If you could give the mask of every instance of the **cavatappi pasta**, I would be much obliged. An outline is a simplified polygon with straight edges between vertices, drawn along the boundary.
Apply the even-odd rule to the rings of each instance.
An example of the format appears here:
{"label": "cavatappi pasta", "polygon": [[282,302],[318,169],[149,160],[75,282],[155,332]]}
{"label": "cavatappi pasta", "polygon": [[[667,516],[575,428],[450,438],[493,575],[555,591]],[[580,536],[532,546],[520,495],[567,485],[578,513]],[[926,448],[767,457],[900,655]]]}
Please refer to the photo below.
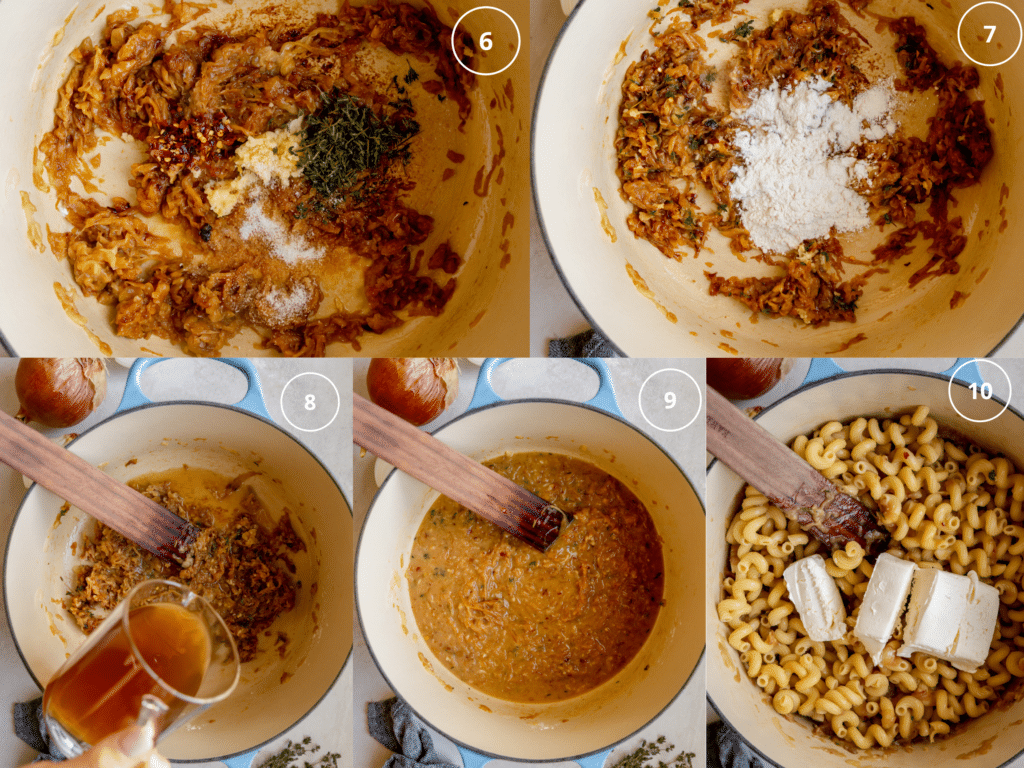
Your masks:
{"label": "cavatappi pasta", "polygon": [[[986,662],[973,674],[954,669],[945,662],[920,651],[905,659],[895,655],[902,642],[902,624],[898,624],[878,667],[852,632],[872,569],[862,547],[852,542],[828,556],[821,543],[811,538],[750,485],[726,532],[730,547],[718,614],[749,678],[760,687],[780,715],[798,714],[817,722],[825,733],[861,749],[944,737],[958,724],[981,715],[1010,692],[1015,680],[1024,676],[1024,519],[1024,475],[1005,457],[988,454],[976,445],[944,438],[925,405],[913,411],[892,419],[858,418],[846,424],[831,421],[811,435],[796,437],[791,447],[843,491],[860,499],[891,534],[890,553],[925,567],[940,568],[962,575],[971,570],[1001,593],[998,623]],[[792,562],[816,553],[826,557],[826,568],[842,593],[847,612],[848,631],[842,641],[810,641],[788,595],[782,572]]]}

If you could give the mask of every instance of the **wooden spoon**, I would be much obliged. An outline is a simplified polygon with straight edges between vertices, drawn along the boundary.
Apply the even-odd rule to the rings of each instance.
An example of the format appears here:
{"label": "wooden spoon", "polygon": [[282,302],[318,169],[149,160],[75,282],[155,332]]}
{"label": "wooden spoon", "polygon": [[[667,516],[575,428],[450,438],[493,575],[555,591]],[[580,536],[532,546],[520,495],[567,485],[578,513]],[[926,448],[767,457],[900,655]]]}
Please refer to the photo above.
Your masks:
{"label": "wooden spoon", "polygon": [[187,557],[198,533],[197,528],[132,488],[115,480],[80,457],[61,447],[6,413],[0,412],[0,461],[33,480],[150,552],[162,558],[179,561]]}
{"label": "wooden spoon", "polygon": [[354,393],[353,438],[355,443],[406,473],[464,506],[542,552],[547,550],[560,533],[562,526],[572,521],[571,516],[490,469],[457,452],[434,437]]}
{"label": "wooden spoon", "polygon": [[784,444],[743,413],[713,388],[707,387],[707,450],[749,483],[767,496],[785,515],[832,549],[843,547],[848,541],[855,541],[867,550],[875,549],[890,536],[878,525],[873,514],[858,500],[844,493]]}

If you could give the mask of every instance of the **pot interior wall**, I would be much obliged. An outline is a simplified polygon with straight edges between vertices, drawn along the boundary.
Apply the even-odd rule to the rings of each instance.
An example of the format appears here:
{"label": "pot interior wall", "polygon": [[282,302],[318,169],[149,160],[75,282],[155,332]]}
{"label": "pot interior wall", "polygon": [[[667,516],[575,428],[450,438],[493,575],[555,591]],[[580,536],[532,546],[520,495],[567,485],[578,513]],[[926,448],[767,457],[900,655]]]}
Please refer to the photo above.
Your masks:
{"label": "pot interior wall", "polygon": [[[603,0],[583,0],[563,31],[546,71],[535,115],[533,168],[539,213],[553,257],[572,294],[597,327],[629,356],[661,356],[667,348],[688,356],[769,355],[784,349],[788,355],[925,356],[987,355],[1024,315],[1024,298],[1015,295],[1016,245],[1024,235],[1024,218],[1012,214],[1022,207],[1017,197],[1024,171],[1020,121],[1012,119],[1013,102],[1024,92],[1024,57],[1017,56],[1003,66],[978,69],[995,151],[979,186],[957,191],[949,216],[963,216],[968,243],[959,260],[961,272],[907,286],[907,278],[928,260],[921,238],[914,242],[915,256],[892,265],[889,274],[873,276],[859,305],[857,323],[835,323],[814,330],[787,319],[750,321],[751,311],[733,299],[709,296],[705,271],[738,276],[778,274],[752,260],[742,263],[731,254],[727,240],[714,230],[698,259],[686,252],[678,263],[665,257],[651,244],[635,238],[625,224],[631,207],[619,194],[614,144],[624,72],[643,50],[652,48],[647,14],[652,4],[626,4]],[[973,3],[965,0],[926,4],[917,0],[874,0],[869,10],[887,16],[915,15],[946,63],[964,59],[955,37],[958,21]],[[753,0],[741,9],[763,27],[763,20],[774,8],[806,8],[799,0]],[[881,234],[870,230],[844,240],[846,253],[868,259]],[[859,19],[842,3],[843,13],[871,40],[881,40],[874,18]],[[737,49],[711,41],[712,62],[720,64]],[[716,79],[718,98],[724,98],[727,77]],[[604,226],[597,192],[608,207]],[[955,310],[949,307],[960,294],[967,297]],[[891,37],[875,50],[892,51]],[[716,28],[728,32],[736,21]]]}
{"label": "pot interior wall", "polygon": [[376,663],[397,692],[431,725],[458,741],[482,752],[521,759],[559,759],[581,754],[615,743],[646,724],[671,702],[689,678],[703,650],[703,640],[691,617],[698,615],[704,570],[702,544],[692,533],[704,524],[699,498],[677,467],[659,448],[629,426],[595,411],[561,403],[532,402],[507,404],[475,412],[444,427],[437,435],[446,443],[480,461],[508,452],[553,451],[573,455],[595,464],[625,482],[647,506],[662,539],[665,564],[665,604],[650,638],[635,659],[614,679],[590,693],[561,703],[542,705],[516,704],[480,694],[449,673],[433,656],[416,629],[404,574],[415,533],[437,494],[400,473],[393,473],[382,487],[365,522],[357,556],[357,598],[363,630]]}
{"label": "pot interior wall", "polygon": [[[735,650],[728,644],[726,626],[718,620],[717,610],[728,549],[725,539],[727,523],[742,497],[743,482],[718,461],[707,476],[707,528],[708,576],[705,597],[708,656],[707,686],[709,699],[725,720],[765,756],[783,766],[813,762],[823,768],[847,768],[855,758],[858,765],[887,764],[893,760],[892,750],[845,751],[825,738],[814,734],[808,719],[779,716],[761,690],[747,676]],[[883,416],[907,411],[920,404],[927,404],[938,421],[959,431],[982,446],[1001,450],[1019,466],[1024,457],[1024,422],[1009,409],[989,424],[968,424],[952,409],[947,392],[948,380],[917,375],[868,373],[813,386],[770,408],[757,421],[786,443],[799,434],[806,434],[833,419],[843,422],[860,415]],[[955,736],[932,743],[918,743],[899,749],[899,765],[944,768],[963,765],[966,759],[979,768],[1001,765],[1022,751],[1018,727],[1024,715],[1024,700],[1003,708],[993,709]],[[986,418],[998,412],[1002,404],[978,400],[964,413],[973,418]]]}
{"label": "pot interior wall", "polygon": [[[434,234],[421,246],[428,255],[445,239],[466,261],[457,274],[458,287],[441,317],[413,317],[404,326],[382,335],[364,334],[361,351],[338,342],[327,350],[332,355],[457,354],[474,357],[493,353],[496,344],[509,354],[528,354],[528,263],[528,191],[524,182],[528,166],[528,144],[525,140],[529,58],[524,55],[500,75],[478,78],[471,94],[472,112],[466,125],[439,129],[435,120],[413,146],[417,187],[410,195],[411,206],[435,218]],[[70,54],[87,35],[97,39],[107,14],[119,8],[139,7],[143,18],[166,19],[147,5],[125,1],[114,5],[98,0],[38,4],[24,0],[11,0],[0,5],[0,44],[15,52],[0,88],[0,103],[7,105],[0,121],[0,167],[4,180],[0,232],[9,246],[0,256],[0,269],[18,277],[18,287],[0,307],[0,332],[13,353],[54,356],[94,355],[123,356],[182,354],[178,348],[161,339],[133,340],[114,335],[111,309],[83,296],[74,282],[68,262],[55,259],[45,238],[46,229],[62,233],[70,227],[56,209],[55,196],[40,174],[34,182],[34,150],[53,123],[57,92],[70,70]],[[127,185],[129,165],[141,157],[141,145],[113,140],[101,150],[102,163],[96,172],[105,191],[134,201],[136,192]],[[211,24],[220,18],[248,18],[267,6],[291,17],[309,18],[317,11],[336,11],[338,4],[322,0],[311,3],[271,3],[267,0],[236,0],[201,18],[199,23]],[[248,356],[267,354],[255,345],[259,338],[250,330],[235,337],[221,353]],[[460,0],[437,7],[441,20],[452,26],[474,3]],[[524,47],[529,33],[526,0],[513,0],[507,8],[519,25]],[[478,40],[488,24],[487,14],[471,14],[462,24]],[[58,283],[73,297],[75,318],[68,315],[54,291]],[[455,164],[445,156],[451,148],[466,158]],[[446,168],[455,172],[452,178],[441,180]],[[480,66],[497,67],[483,58]]]}
{"label": "pot interior wall", "polygon": [[[258,469],[266,474],[248,480],[276,521],[287,506],[295,528],[307,546],[294,557],[300,584],[295,608],[277,619],[271,629],[289,637],[281,654],[270,636],[263,637],[257,657],[243,665],[240,685],[230,697],[201,714],[162,743],[162,752],[173,759],[205,759],[246,751],[288,729],[314,707],[340,673],[350,651],[352,634],[351,519],[346,500],[328,473],[304,448],[280,430],[236,410],[198,405],[161,405],[119,415],[84,434],[70,449],[121,481],[187,464],[231,476]],[[95,523],[75,507],[55,525],[62,500],[35,485],[20,508],[9,540],[5,575],[7,607],[15,640],[33,676],[42,686],[84,638],[60,604],[73,579],[74,568],[82,562],[71,549]]]}

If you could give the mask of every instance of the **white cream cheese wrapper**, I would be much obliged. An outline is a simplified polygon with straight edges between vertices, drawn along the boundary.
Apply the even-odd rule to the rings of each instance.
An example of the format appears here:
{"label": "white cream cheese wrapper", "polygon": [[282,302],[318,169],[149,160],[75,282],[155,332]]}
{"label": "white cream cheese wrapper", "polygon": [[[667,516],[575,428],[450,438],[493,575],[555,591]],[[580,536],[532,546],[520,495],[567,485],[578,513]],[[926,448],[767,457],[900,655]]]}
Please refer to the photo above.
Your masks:
{"label": "white cream cheese wrapper", "polygon": [[877,558],[861,605],[853,632],[867,650],[876,666],[880,664],[884,647],[892,635],[905,606],[911,588],[916,567],[913,562],[903,560],[888,553],[883,553]]}
{"label": "white cream cheese wrapper", "polygon": [[840,640],[846,635],[847,627],[845,623],[846,613],[838,587],[826,571],[824,559],[818,554],[797,561],[786,568],[783,574],[790,598],[800,617],[808,636],[812,641]]}
{"label": "white cream cheese wrapper", "polygon": [[975,672],[988,656],[996,624],[998,620],[999,592],[995,587],[979,582],[976,572],[972,571],[967,575],[972,585],[966,611],[961,622],[954,652],[948,660],[957,669],[971,673]]}
{"label": "white cream cheese wrapper", "polygon": [[968,598],[971,592],[971,582],[967,577],[932,568],[918,568],[915,572],[909,605],[907,610],[903,644],[896,655],[907,658],[917,650],[946,659],[953,654],[962,620],[968,609]]}

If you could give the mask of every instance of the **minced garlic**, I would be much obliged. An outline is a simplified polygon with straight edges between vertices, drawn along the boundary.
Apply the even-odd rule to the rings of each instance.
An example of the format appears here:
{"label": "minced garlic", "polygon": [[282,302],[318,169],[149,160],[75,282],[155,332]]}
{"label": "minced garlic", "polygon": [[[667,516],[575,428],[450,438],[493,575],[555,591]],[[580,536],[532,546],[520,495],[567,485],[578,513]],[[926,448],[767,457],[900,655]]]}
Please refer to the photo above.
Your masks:
{"label": "minced garlic", "polygon": [[301,140],[300,130],[301,118],[297,118],[283,128],[248,138],[236,151],[235,162],[240,174],[236,178],[224,181],[210,182],[205,188],[209,204],[219,218],[230,213],[249,188],[259,180],[264,186],[285,185],[292,179],[300,176],[298,150]]}

